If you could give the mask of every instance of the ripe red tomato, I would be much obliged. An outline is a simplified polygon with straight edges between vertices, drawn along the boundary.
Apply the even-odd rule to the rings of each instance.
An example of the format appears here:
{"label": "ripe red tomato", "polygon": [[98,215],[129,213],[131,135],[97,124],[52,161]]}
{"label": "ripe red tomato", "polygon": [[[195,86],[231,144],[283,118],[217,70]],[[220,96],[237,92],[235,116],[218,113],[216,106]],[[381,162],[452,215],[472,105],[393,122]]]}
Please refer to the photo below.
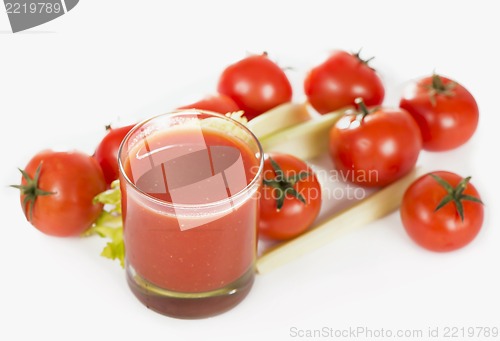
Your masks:
{"label": "ripe red tomato", "polygon": [[106,186],[102,171],[95,158],[80,152],[65,152],[43,151],[34,156],[29,162],[24,170],[20,186],[13,186],[21,190],[20,200],[26,217],[30,223],[43,233],[56,236],[75,236],[80,234],[90,227],[99,215],[102,209],[102,205],[92,203],[94,197],[105,190]]}
{"label": "ripe red tomato", "polygon": [[240,110],[237,104],[229,97],[223,94],[215,94],[206,97],[194,103],[179,107],[178,109],[197,109],[210,111],[222,114],[225,114],[231,112],[235,112]]}
{"label": "ripe red tomato", "polygon": [[479,194],[474,186],[469,183],[470,177],[464,179],[455,173],[440,171],[427,174],[416,180],[406,191],[403,198],[400,213],[403,225],[410,237],[418,244],[427,249],[435,251],[451,251],[465,246],[475,238],[482,226],[484,213]]}
{"label": "ripe red tomato", "polygon": [[227,67],[222,73],[219,79],[218,86],[218,91],[228,96],[233,99],[241,110],[244,110],[246,116],[249,120],[279,105],[290,101],[292,97],[292,87],[287,77],[283,71],[279,66],[269,59],[266,53],[259,55],[252,55],[241,60]]}
{"label": "ripe red tomato", "polygon": [[315,110],[322,114],[334,111],[346,106],[354,104],[354,100],[359,97],[363,98],[367,106],[373,106],[382,104],[385,93],[383,85],[377,74],[367,63],[373,58],[366,61],[360,58],[359,53],[355,54],[348,53],[344,51],[335,51],[323,62],[310,70],[304,82],[304,90],[308,100]]}
{"label": "ripe red tomato", "polygon": [[303,161],[291,155],[285,154],[274,153],[267,155],[264,165],[264,184],[260,199],[260,209],[259,232],[261,236],[276,240],[284,240],[292,238],[302,233],[309,228],[319,213],[321,206],[321,187],[316,176],[311,168]]}
{"label": "ripe red tomato", "polygon": [[337,121],[330,131],[329,149],[331,157],[341,177],[353,183],[367,187],[384,186],[407,174],[416,164],[421,148],[422,142],[418,126],[410,115],[402,109],[375,108],[370,111],[365,107],[362,101],[359,101],[360,111],[349,112],[343,117]]}
{"label": "ripe red tomato", "polygon": [[102,168],[106,182],[108,186],[115,180],[118,179],[119,174],[118,167],[118,151],[121,143],[125,136],[135,125],[130,125],[118,128],[109,128],[107,133],[101,141],[94,153],[94,157]]}
{"label": "ripe red tomato", "polygon": [[423,148],[430,151],[443,151],[455,148],[469,140],[474,133],[478,124],[479,113],[477,104],[473,96],[460,84],[442,76],[434,75],[408,85],[400,102],[400,107],[406,110],[414,117],[420,128],[423,140]]}

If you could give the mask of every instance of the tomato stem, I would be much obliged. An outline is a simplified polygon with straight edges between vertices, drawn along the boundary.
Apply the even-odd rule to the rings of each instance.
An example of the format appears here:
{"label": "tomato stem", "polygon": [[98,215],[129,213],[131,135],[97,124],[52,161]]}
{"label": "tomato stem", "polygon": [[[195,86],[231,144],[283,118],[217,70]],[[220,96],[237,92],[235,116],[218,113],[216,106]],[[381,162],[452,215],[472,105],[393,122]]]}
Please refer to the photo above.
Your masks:
{"label": "tomato stem", "polygon": [[458,185],[454,188],[444,179],[434,174],[429,175],[434,179],[446,190],[448,194],[442,199],[435,209],[437,211],[449,203],[453,201],[455,205],[457,212],[463,222],[464,218],[464,214],[462,201],[465,200],[475,202],[480,204],[484,204],[480,199],[463,193],[467,186],[471,178],[470,176],[465,178],[460,181]]}
{"label": "tomato stem", "polygon": [[433,89],[438,92],[442,92],[446,90],[446,88],[443,83],[441,79],[438,74],[433,74],[432,77],[432,89]]}
{"label": "tomato stem", "polygon": [[269,159],[276,176],[272,179],[264,179],[263,182],[264,186],[268,186],[274,188],[277,192],[277,210],[280,211],[283,206],[286,195],[289,194],[297,199],[305,205],[307,204],[305,199],[294,187],[296,183],[305,179],[311,174],[305,171],[302,171],[292,176],[286,176],[281,168],[276,161],[269,156]]}
{"label": "tomato stem", "polygon": [[374,56],[370,57],[371,58],[365,59],[361,58],[360,53],[361,55],[362,48],[360,48],[358,52],[354,53],[351,54],[358,59],[361,63],[367,66],[371,69],[375,71],[375,69],[370,66],[369,63],[371,61],[375,58]]}
{"label": "tomato stem", "polygon": [[358,107],[362,115],[362,119],[364,119],[368,114],[369,116],[370,112],[366,106],[362,98],[359,97],[355,99],[355,103]]}
{"label": "tomato stem", "polygon": [[454,96],[454,89],[456,86],[456,82],[450,82],[445,85],[443,81],[442,77],[435,73],[433,73],[432,78],[431,85],[427,85],[426,88],[428,89],[430,102],[431,102],[432,106],[436,106],[436,96],[439,95],[450,97]]}
{"label": "tomato stem", "polygon": [[36,170],[33,179],[25,170],[19,169],[26,182],[26,185],[13,185],[9,186],[20,190],[21,194],[25,196],[22,203],[23,205],[23,210],[28,220],[31,221],[33,216],[33,208],[37,198],[40,196],[46,196],[55,194],[55,192],[51,192],[43,190],[38,187],[38,183],[41,171],[42,162],[41,161]]}

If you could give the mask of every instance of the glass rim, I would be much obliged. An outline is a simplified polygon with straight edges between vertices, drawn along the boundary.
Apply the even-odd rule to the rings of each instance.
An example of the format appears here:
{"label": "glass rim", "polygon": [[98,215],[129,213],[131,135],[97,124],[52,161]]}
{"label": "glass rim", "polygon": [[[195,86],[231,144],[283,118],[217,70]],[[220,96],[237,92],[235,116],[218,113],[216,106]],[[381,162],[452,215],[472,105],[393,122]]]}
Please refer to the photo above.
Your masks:
{"label": "glass rim", "polygon": [[[138,122],[125,136],[120,144],[118,151],[118,164],[119,174],[125,179],[126,183],[132,187],[137,193],[148,200],[169,208],[179,210],[190,210],[195,209],[200,210],[225,205],[234,201],[235,198],[242,197],[252,189],[260,178],[264,167],[264,153],[260,142],[253,132],[245,125],[231,118],[231,117],[207,110],[193,109],[177,109],[168,112],[156,115]],[[258,169],[250,182],[243,188],[235,194],[223,199],[212,202],[200,204],[177,204],[159,199],[145,192],[136,186],[131,180],[125,171],[121,156],[126,144],[132,135],[149,122],[164,117],[169,116],[176,117],[185,115],[189,113],[194,117],[200,114],[208,115],[212,117],[220,118],[237,126],[250,136],[252,140],[256,143],[260,157],[258,158],[259,162]]]}

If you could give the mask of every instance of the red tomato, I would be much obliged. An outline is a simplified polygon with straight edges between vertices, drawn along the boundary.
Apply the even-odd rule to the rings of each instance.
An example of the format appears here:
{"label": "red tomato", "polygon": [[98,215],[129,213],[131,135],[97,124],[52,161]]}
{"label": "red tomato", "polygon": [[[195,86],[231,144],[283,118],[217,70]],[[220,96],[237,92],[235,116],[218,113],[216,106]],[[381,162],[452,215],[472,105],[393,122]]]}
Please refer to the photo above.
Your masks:
{"label": "red tomato", "polygon": [[303,161],[291,155],[273,153],[266,156],[264,167],[264,184],[260,200],[260,212],[259,229],[260,235],[271,239],[280,240],[290,239],[302,233],[309,228],[319,213],[321,206],[321,187],[316,176],[311,168]]}
{"label": "red tomato", "polygon": [[360,58],[359,53],[355,54],[351,54],[344,51],[335,51],[322,63],[310,70],[304,82],[304,90],[308,100],[315,110],[322,114],[334,111],[346,106],[354,104],[354,100],[359,97],[363,98],[367,106],[374,106],[382,103],[385,93],[383,85],[377,74],[368,64],[371,59],[365,61]]}
{"label": "red tomato", "polygon": [[21,189],[21,202],[25,215],[30,223],[42,232],[53,236],[75,236],[80,234],[90,227],[99,215],[102,209],[102,205],[92,203],[94,197],[105,190],[106,186],[102,170],[94,158],[80,152],[63,152],[43,151],[34,156],[29,162],[24,170],[21,185],[13,187]]}
{"label": "red tomato", "polygon": [[473,240],[480,230],[483,222],[483,206],[480,200],[479,194],[474,186],[469,183],[470,177],[465,179],[451,172],[440,171],[427,174],[416,180],[405,192],[400,211],[402,222],[409,236],[418,244],[427,249],[435,251],[451,251],[463,247]]}
{"label": "red tomato", "polygon": [[240,110],[237,104],[229,97],[225,95],[221,94],[215,94],[206,97],[197,102],[180,107],[177,109],[197,109],[210,111],[222,114],[225,114],[231,112],[235,112]]}
{"label": "red tomato", "polygon": [[106,182],[108,186],[115,180],[118,179],[119,174],[118,167],[118,151],[121,143],[125,136],[135,125],[130,125],[118,128],[109,128],[107,133],[98,146],[94,154],[95,159],[97,160],[103,171]]}
{"label": "red tomato", "polygon": [[402,109],[377,108],[369,111],[360,100],[360,112],[349,112],[334,124],[330,132],[329,151],[335,166],[343,178],[353,183],[367,187],[384,186],[407,174],[416,164],[421,148],[422,143],[418,126],[410,115]]}
{"label": "red tomato", "polygon": [[422,79],[409,85],[405,90],[399,106],[406,110],[414,117],[420,128],[423,139],[423,148],[430,151],[443,151],[455,148],[469,140],[474,133],[478,124],[479,113],[477,104],[473,96],[461,85],[447,78],[436,75]]}
{"label": "red tomato", "polygon": [[269,59],[266,53],[259,55],[252,55],[241,60],[227,67],[220,76],[218,84],[218,91],[223,94],[227,95],[235,101],[240,109],[244,111],[246,116],[249,120],[279,105],[290,101],[292,97],[292,88],[290,83],[284,72],[279,66]]}

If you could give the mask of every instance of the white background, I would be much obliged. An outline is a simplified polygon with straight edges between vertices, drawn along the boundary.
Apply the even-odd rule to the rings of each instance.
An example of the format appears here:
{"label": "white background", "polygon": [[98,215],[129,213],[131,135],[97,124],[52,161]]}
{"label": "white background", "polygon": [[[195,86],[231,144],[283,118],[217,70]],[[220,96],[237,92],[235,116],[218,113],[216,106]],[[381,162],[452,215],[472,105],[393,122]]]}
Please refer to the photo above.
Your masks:
{"label": "white background", "polygon": [[[500,236],[498,212],[498,169],[491,160],[498,157],[499,43],[500,24],[494,1],[226,1],[222,1],[82,0],[72,11],[57,20],[22,33],[12,34],[3,6],[0,11],[0,113],[2,117],[0,187],[2,217],[0,243],[0,340],[120,340],[254,340],[268,335],[269,340],[292,340],[291,328],[306,329],[333,328],[339,330],[362,327],[378,330],[419,329],[440,328],[441,337],[445,327],[500,327]],[[252,52],[266,51],[283,66],[296,67],[287,73],[294,82],[295,101],[303,100],[301,82],[307,69],[315,65],[331,50],[337,48],[355,51],[362,47],[364,56],[377,56],[372,65],[380,72],[387,90],[386,105],[396,106],[405,82],[436,71],[460,82],[470,90],[480,106],[480,123],[474,138],[462,148],[446,153],[422,153],[418,163],[430,170],[441,169],[471,175],[486,204],[486,218],[482,231],[474,242],[462,250],[446,254],[430,253],[413,244],[406,235],[396,213],[356,231],[269,274],[259,276],[248,298],[231,312],[210,319],[187,321],[168,318],[147,310],[130,293],[119,265],[98,256],[105,241],[98,239],[60,239],[42,235],[24,220],[15,190],[6,186],[20,181],[16,167],[23,167],[35,153],[45,148],[78,149],[91,153],[104,133],[103,128],[107,123],[125,124],[194,100],[215,90],[217,77],[224,67]]]}

